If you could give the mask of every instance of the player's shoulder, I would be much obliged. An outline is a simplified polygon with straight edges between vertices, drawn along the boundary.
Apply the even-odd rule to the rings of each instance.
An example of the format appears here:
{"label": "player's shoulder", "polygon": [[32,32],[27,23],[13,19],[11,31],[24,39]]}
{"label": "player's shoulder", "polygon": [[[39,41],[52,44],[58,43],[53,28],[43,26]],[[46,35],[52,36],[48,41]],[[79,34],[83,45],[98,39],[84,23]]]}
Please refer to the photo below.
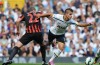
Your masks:
{"label": "player's shoulder", "polygon": [[72,18],[68,21],[74,22],[76,21]]}
{"label": "player's shoulder", "polygon": [[63,15],[61,14],[53,14],[53,18],[62,19],[63,17]]}
{"label": "player's shoulder", "polygon": [[70,19],[70,23],[74,24],[78,24],[78,22],[72,18]]}
{"label": "player's shoulder", "polygon": [[21,13],[20,17],[26,17],[28,13],[29,12],[25,12]]}
{"label": "player's shoulder", "polygon": [[61,14],[53,14],[53,16],[64,16]]}
{"label": "player's shoulder", "polygon": [[28,13],[29,12],[22,11],[21,14],[24,15]]}

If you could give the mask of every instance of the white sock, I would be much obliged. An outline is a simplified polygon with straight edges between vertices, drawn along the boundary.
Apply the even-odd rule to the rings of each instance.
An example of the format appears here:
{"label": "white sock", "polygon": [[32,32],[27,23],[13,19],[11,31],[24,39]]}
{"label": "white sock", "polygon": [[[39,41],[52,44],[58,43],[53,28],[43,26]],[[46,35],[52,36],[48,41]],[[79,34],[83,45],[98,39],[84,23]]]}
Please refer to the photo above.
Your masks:
{"label": "white sock", "polygon": [[61,54],[61,50],[59,48],[57,51],[52,54],[54,55],[50,58],[49,62],[52,61]]}

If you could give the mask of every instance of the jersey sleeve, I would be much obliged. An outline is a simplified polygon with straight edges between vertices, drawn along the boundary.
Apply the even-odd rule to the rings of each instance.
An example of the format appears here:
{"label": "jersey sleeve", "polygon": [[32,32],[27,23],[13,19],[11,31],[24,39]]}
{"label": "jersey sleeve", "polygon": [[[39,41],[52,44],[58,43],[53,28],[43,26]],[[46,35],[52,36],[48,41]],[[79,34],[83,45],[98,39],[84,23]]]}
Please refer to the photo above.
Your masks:
{"label": "jersey sleeve", "polygon": [[56,18],[58,19],[62,16],[59,14],[53,14],[52,18],[53,16],[54,20]]}
{"label": "jersey sleeve", "polygon": [[78,24],[77,21],[76,21],[73,19],[71,19],[70,22],[70,24],[77,25]]}

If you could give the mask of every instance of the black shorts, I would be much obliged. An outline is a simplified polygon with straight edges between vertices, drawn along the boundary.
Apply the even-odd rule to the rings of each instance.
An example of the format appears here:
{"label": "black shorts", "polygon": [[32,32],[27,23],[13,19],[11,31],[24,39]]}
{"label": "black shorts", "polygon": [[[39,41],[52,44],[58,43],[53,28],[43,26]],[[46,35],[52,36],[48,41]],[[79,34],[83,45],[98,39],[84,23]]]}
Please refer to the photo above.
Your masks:
{"label": "black shorts", "polygon": [[49,43],[53,43],[52,42],[55,38],[57,42],[61,42],[64,43],[65,42],[65,38],[64,34],[60,35],[55,35],[52,33],[50,32],[52,31],[49,31],[48,36]]}
{"label": "black shorts", "polygon": [[18,40],[24,45],[25,45],[29,43],[29,42],[33,40],[40,44],[44,43],[43,42],[43,34],[39,32],[40,33],[26,33]]}

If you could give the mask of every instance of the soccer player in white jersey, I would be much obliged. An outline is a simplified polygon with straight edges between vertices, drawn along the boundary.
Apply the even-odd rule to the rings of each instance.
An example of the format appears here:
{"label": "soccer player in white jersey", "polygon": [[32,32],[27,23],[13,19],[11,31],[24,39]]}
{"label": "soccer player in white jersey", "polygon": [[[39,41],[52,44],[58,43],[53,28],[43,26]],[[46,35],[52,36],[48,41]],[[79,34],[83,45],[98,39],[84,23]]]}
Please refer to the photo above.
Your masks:
{"label": "soccer player in white jersey", "polygon": [[73,10],[70,8],[69,8],[65,10],[64,15],[59,14],[45,13],[47,14],[36,15],[40,18],[41,17],[49,17],[49,16],[53,18],[55,21],[54,25],[50,28],[48,35],[49,44],[50,43],[56,38],[58,46],[59,49],[57,53],[54,53],[54,54],[49,61],[49,65],[55,65],[53,62],[54,59],[60,55],[60,54],[64,49],[65,44],[64,43],[64,35],[67,27],[72,24],[82,27],[90,26],[90,25],[94,23],[86,23],[82,24],[84,23],[79,23],[72,19]]}

